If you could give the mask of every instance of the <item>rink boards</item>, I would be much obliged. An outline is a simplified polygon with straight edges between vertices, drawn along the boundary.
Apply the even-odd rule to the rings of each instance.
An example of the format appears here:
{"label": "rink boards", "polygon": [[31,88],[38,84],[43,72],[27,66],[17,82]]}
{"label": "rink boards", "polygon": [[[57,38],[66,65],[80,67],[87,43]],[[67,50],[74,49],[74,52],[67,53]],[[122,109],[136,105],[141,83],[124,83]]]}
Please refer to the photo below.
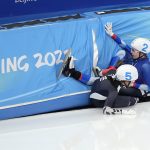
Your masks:
{"label": "rink boards", "polygon": [[70,1],[66,0],[50,0],[52,1],[46,0],[2,0],[4,1],[0,1],[0,24],[7,23],[17,22],[22,21],[37,19],[51,17],[59,16],[77,13],[83,13],[88,11],[103,10],[117,9],[120,8],[149,6],[150,4],[149,0],[123,0],[124,1],[118,0],[113,1],[111,0],[104,1],[96,0],[81,0],[83,1],[73,0]]}
{"label": "rink boards", "polygon": [[142,37],[149,38],[150,16],[150,11],[142,8],[135,8],[133,9],[112,11],[83,13],[70,16],[48,18],[26,22],[7,24],[1,25],[0,36],[0,114],[0,119],[5,119],[30,115],[48,112],[51,112],[81,107],[89,105],[89,95],[91,87],[83,84],[68,77],[61,76],[59,79],[58,74],[66,53],[70,48],[72,51],[72,55],[76,58],[75,65],[77,69],[84,73],[93,75],[92,68],[97,65],[103,68],[108,67],[111,57],[120,49],[116,43],[111,38],[107,36],[104,29],[104,25],[107,22],[112,22],[114,32],[129,44],[135,37]]}

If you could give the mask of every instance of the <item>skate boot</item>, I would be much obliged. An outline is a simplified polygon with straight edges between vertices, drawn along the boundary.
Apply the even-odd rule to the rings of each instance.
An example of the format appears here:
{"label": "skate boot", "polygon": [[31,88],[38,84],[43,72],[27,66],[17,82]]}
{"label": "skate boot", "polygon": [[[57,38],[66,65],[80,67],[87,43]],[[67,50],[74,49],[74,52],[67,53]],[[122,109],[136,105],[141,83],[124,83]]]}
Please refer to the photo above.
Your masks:
{"label": "skate boot", "polygon": [[62,71],[62,74],[67,77],[71,75],[72,70],[74,70],[74,59],[72,55],[70,58],[69,56],[65,63],[64,67]]}

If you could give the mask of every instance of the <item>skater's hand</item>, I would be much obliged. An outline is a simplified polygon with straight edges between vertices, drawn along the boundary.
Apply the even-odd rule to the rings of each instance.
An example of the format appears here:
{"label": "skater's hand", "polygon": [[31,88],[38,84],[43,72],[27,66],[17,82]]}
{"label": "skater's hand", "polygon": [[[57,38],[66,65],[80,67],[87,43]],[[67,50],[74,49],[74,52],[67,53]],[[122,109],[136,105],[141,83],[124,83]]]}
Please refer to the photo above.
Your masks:
{"label": "skater's hand", "polygon": [[111,36],[114,34],[112,30],[112,22],[107,22],[105,26],[105,30],[108,35]]}

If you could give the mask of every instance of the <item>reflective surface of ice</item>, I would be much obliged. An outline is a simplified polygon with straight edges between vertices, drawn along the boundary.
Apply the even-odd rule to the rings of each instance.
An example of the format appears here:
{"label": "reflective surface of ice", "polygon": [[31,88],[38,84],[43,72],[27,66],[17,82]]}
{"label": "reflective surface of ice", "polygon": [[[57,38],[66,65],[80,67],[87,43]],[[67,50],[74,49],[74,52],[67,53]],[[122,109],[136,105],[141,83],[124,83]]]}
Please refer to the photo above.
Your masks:
{"label": "reflective surface of ice", "polygon": [[94,108],[54,113],[40,115],[34,116],[15,119],[0,121],[0,149],[3,150],[148,150],[150,146],[150,102],[137,104],[134,108],[137,114],[135,115],[121,115],[109,116],[103,115],[101,109],[94,109]]}

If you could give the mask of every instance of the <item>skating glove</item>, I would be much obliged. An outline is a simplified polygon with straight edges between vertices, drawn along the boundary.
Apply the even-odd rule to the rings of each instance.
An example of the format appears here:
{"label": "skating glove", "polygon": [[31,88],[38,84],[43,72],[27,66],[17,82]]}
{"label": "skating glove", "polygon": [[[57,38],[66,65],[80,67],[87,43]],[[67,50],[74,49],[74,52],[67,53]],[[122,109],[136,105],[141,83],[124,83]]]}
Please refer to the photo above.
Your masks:
{"label": "skating glove", "polygon": [[109,36],[113,36],[114,32],[113,34],[112,27],[112,23],[111,22],[107,22],[105,26],[105,30],[106,32]]}

